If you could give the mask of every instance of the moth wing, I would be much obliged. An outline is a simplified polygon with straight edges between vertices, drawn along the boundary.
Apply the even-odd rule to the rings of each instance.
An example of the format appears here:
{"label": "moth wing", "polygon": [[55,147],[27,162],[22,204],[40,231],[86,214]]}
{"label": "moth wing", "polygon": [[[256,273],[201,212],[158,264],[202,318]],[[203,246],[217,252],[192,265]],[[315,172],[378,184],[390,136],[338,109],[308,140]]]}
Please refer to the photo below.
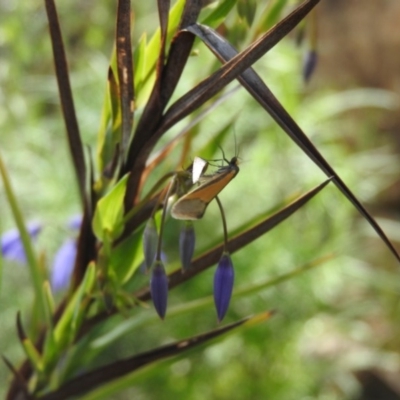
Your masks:
{"label": "moth wing", "polygon": [[173,206],[171,210],[171,214],[173,218],[181,220],[194,220],[201,219],[203,216],[208,204],[203,201],[199,198],[187,198],[184,196],[176,202]]}
{"label": "moth wing", "polygon": [[192,180],[193,184],[199,181],[200,177],[207,167],[208,166],[208,162],[201,158],[196,156],[194,159],[192,167]]}
{"label": "moth wing", "polygon": [[174,204],[171,210],[171,214],[175,219],[188,220],[196,220],[202,218],[208,205],[238,173],[239,169],[236,165],[232,166],[222,167],[219,171],[211,176],[202,176],[200,185],[183,196]]}

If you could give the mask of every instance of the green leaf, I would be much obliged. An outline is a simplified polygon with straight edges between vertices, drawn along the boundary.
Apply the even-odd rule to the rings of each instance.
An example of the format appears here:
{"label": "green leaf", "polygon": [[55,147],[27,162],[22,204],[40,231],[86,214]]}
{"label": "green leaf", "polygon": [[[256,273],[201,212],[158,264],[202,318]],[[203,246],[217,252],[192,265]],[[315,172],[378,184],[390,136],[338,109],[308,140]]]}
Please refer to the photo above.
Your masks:
{"label": "green leaf", "polygon": [[122,233],[123,227],[123,201],[128,177],[128,173],[116,184],[108,194],[98,201],[93,220],[93,231],[98,239],[104,242],[105,241],[111,239],[115,239]]}
{"label": "green leaf", "polygon": [[113,145],[111,152],[112,153],[114,152],[114,148],[116,144],[121,142],[121,124],[122,126],[121,104],[119,96],[119,89],[117,80],[111,67],[109,70],[109,76],[108,80],[111,111],[112,117],[112,136],[111,141]]}
{"label": "green leaf", "polygon": [[120,285],[121,285],[127,282],[140,265],[143,260],[142,241],[144,226],[144,224],[140,229],[112,249],[109,261],[109,267],[113,272],[117,278]]}
{"label": "green leaf", "polygon": [[[131,373],[147,365],[153,364],[170,357],[177,356],[217,338],[234,330],[242,326],[250,326],[268,320],[274,313],[268,311],[255,316],[249,317],[225,326],[191,337],[169,344],[108,364],[76,377],[72,379],[60,387],[55,391],[47,394],[42,397],[43,400],[66,398],[67,396],[76,396],[94,389],[100,386],[105,385],[111,382],[111,384],[130,377]],[[89,395],[87,398],[96,398]],[[114,392],[108,392],[109,395]],[[118,390],[122,389],[121,385]]]}
{"label": "green leaf", "polygon": [[41,373],[44,371],[44,367],[43,360],[40,353],[38,351],[32,342],[29,338],[25,338],[22,342],[23,348],[27,356],[36,372]]}
{"label": "green leaf", "polygon": [[53,335],[53,338],[47,342],[47,346],[44,350],[44,358],[46,367],[53,364],[58,361],[58,356],[67,346],[73,342],[82,322],[87,310],[87,306],[94,288],[96,280],[96,268],[94,262],[93,262],[88,265],[83,281],[68,303],[62,315],[54,329],[49,335]]}
{"label": "green leaf", "polygon": [[108,85],[104,100],[100,126],[98,134],[97,156],[99,171],[101,172],[99,180],[95,183],[95,189],[97,193],[101,193],[105,191],[110,180],[113,175],[113,170],[112,165],[117,166],[117,161],[116,157],[120,155],[115,153],[117,149],[117,145],[121,140],[121,123],[122,119],[118,85],[111,65],[108,72]]}
{"label": "green leaf", "polygon": [[259,25],[259,30],[264,31],[269,29],[276,23],[277,23],[285,6],[287,5],[288,1],[286,0],[272,0],[268,5],[262,17],[261,16],[261,21]]}
{"label": "green leaf", "polygon": [[108,125],[110,120],[111,110],[110,111],[109,93],[107,92],[105,93],[103,107],[101,115],[99,132],[97,138],[97,159],[100,171],[103,170],[107,162],[107,158],[104,153],[105,153],[105,149],[108,131]]}
{"label": "green leaf", "polygon": [[50,284],[48,281],[45,281],[43,285],[43,289],[46,307],[47,319],[48,321],[52,321],[52,316],[55,310],[55,305],[53,296]]}
{"label": "green leaf", "polygon": [[[154,75],[156,63],[158,59],[159,55],[160,45],[161,47],[160,39],[161,35],[159,27],[150,40],[146,48],[146,53],[145,57],[146,61],[142,73],[142,86]],[[178,27],[180,20],[181,15],[185,6],[186,0],[178,0],[171,9],[169,16],[167,36],[167,44],[171,42],[172,38],[176,31]]]}
{"label": "green leaf", "polygon": [[[207,25],[213,27],[217,27],[226,19],[227,15],[236,4],[237,0],[224,0],[217,5],[213,10],[203,17],[203,16],[199,19],[203,25]],[[212,10],[212,5],[207,8]]]}
{"label": "green leaf", "polygon": [[257,5],[257,1],[253,0],[239,0],[237,4],[237,8],[239,16],[244,19],[249,27],[252,25],[256,13]]}
{"label": "green leaf", "polygon": [[133,54],[134,66],[135,73],[134,78],[134,83],[136,96],[139,96],[141,88],[145,79],[146,54],[147,36],[145,31],[140,38],[138,43]]}

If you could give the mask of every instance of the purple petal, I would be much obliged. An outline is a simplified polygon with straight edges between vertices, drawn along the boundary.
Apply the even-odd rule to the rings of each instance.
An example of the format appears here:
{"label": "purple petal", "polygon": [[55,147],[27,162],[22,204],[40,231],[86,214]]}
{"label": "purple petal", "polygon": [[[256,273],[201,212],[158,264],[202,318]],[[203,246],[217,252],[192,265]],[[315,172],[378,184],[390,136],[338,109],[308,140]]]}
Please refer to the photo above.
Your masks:
{"label": "purple petal", "polygon": [[67,225],[70,229],[78,231],[80,229],[82,222],[82,215],[75,215],[69,219]]}
{"label": "purple petal", "polygon": [[[26,263],[26,258],[25,253],[18,229],[13,229],[4,233],[1,237],[1,251],[4,258],[12,261],[16,261],[22,263]],[[36,222],[31,222],[27,224],[27,230],[32,240],[36,239],[42,227],[40,223]]]}
{"label": "purple petal", "polygon": [[164,267],[161,261],[156,261],[154,265],[152,270],[152,274],[150,282],[150,289],[153,302],[155,308],[157,312],[161,319],[164,319],[166,311],[167,306],[168,290],[168,279],[166,275]]}
{"label": "purple petal", "polygon": [[317,52],[315,50],[311,50],[306,53],[303,64],[303,77],[305,82],[309,81],[312,75],[315,70],[317,64],[318,58]]}
{"label": "purple petal", "polygon": [[195,246],[195,233],[194,228],[192,222],[188,222],[180,232],[179,245],[179,249],[180,257],[183,269],[184,270],[190,268]]}
{"label": "purple petal", "polygon": [[221,322],[225,315],[227,311],[231,298],[234,280],[234,271],[232,262],[229,254],[224,252],[218,264],[214,278],[214,300],[218,317],[218,321]]}
{"label": "purple petal", "polygon": [[67,239],[59,249],[56,254],[54,259],[53,264],[51,279],[51,286],[54,291],[58,291],[65,288],[69,285],[74,266],[77,250],[76,241],[72,239]]}

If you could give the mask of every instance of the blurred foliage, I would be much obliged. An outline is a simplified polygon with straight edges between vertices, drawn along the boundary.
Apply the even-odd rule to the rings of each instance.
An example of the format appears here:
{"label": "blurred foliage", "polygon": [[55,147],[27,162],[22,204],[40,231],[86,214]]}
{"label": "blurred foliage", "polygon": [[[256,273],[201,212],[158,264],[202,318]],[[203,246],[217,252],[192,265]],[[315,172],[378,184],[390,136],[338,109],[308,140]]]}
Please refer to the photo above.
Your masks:
{"label": "blurred foliage", "polygon": [[[352,207],[333,185],[329,185],[312,202],[271,232],[232,256],[236,273],[234,293],[226,323],[273,308],[278,313],[267,323],[245,329],[222,341],[146,368],[127,378],[120,395],[90,394],[83,398],[147,399],[162,398],[187,399],[322,399],[353,398],[359,389],[351,370],[373,366],[394,370],[399,369],[398,279],[395,261],[365,222],[355,218]],[[0,146],[25,220],[40,219],[45,226],[37,247],[47,266],[51,266],[52,257],[66,235],[66,222],[71,215],[80,213],[79,197],[64,133],[64,127],[60,112],[44,6],[41,1],[33,0],[28,3],[0,1],[0,53]],[[395,107],[391,93],[370,89],[356,89],[340,92],[329,89],[329,81],[323,90],[309,90],[303,84],[300,71],[302,51],[288,38],[255,64],[255,68],[285,107],[360,199],[367,202],[391,184],[399,170],[389,146],[376,136],[373,117],[382,109]],[[226,155],[234,155],[236,141],[241,161],[239,175],[221,195],[227,216],[229,233],[269,208],[274,209],[293,196],[305,192],[323,180],[323,173],[287,138],[244,89],[239,89],[194,129],[193,149],[201,149],[233,120],[233,126],[221,144]],[[114,35],[115,5],[111,2],[57,3],[66,48],[77,114],[84,143],[93,145],[96,141]],[[81,359],[82,367],[87,369],[188,336],[215,328],[215,312],[211,302],[174,314],[174,309],[211,295],[213,271],[209,270],[171,291],[167,319],[161,323],[153,311],[143,308],[135,310],[135,320],[116,314],[99,328],[106,335],[127,325],[125,333],[97,356]],[[32,291],[27,270],[21,266],[4,263],[1,298],[0,352],[13,361],[23,359],[23,354],[15,334],[15,315],[19,309],[28,326]],[[240,49],[254,38],[246,26],[258,18],[264,19],[265,26],[271,25],[262,8],[255,9],[253,1],[239,1],[224,23],[226,37]],[[179,96],[216,68],[215,59],[201,42],[197,42],[174,98]],[[197,254],[221,239],[222,233],[217,205],[211,203],[203,220],[195,223]],[[329,261],[280,284],[247,296],[234,295],[241,289],[284,274],[326,254],[335,254]],[[145,30],[150,38],[159,23],[153,2],[134,2],[134,44]],[[178,266],[179,221],[170,220],[166,223],[163,247],[171,270]],[[14,226],[4,194],[0,191],[1,231]],[[0,396],[5,394],[8,371],[0,367]],[[280,18],[280,1],[270,1],[270,5]],[[177,133],[179,127],[166,134],[165,142]],[[170,155],[172,160],[179,159],[179,148]]]}

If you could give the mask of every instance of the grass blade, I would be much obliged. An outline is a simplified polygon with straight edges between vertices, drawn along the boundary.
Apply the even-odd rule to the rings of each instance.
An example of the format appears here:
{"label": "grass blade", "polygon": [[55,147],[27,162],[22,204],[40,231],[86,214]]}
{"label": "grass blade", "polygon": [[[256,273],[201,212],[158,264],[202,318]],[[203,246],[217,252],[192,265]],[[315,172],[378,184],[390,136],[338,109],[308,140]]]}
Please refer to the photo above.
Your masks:
{"label": "grass blade", "polygon": [[[11,183],[7,171],[0,154],[0,175],[2,179],[6,197],[11,209],[15,223],[18,229],[23,246],[34,290],[35,296],[39,310],[39,314],[42,322],[47,317],[46,309],[46,302],[42,288],[43,280],[41,269],[33,248],[31,239],[26,227],[21,210],[18,204],[17,199],[11,185]],[[50,321],[47,322],[49,326]]]}

